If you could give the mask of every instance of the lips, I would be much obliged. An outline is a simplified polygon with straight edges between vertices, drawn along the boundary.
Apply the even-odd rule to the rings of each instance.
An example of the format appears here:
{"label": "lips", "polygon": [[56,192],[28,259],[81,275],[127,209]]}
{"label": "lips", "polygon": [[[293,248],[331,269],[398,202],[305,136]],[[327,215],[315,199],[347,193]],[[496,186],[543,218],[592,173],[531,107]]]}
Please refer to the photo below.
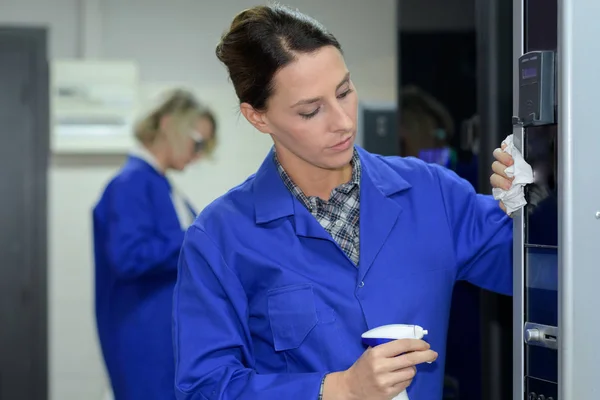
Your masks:
{"label": "lips", "polygon": [[352,139],[352,136],[349,136],[349,137],[339,142],[332,146],[333,147],[337,147],[341,146],[345,144]]}

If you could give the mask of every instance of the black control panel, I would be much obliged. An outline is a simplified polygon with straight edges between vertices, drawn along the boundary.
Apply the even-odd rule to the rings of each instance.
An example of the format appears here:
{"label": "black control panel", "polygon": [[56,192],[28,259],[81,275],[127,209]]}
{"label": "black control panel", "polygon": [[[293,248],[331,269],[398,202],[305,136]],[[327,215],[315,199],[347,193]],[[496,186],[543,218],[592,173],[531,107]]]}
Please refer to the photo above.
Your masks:
{"label": "black control panel", "polygon": [[520,123],[524,126],[529,126],[546,125],[555,123],[555,100],[556,96],[555,87],[555,55],[554,51],[533,51],[525,54],[519,58],[519,66],[520,70],[519,81],[519,115]]}
{"label": "black control panel", "polygon": [[557,393],[557,384],[541,380],[529,378],[526,380],[527,386],[527,396],[524,398],[527,400],[558,400]]}
{"label": "black control panel", "polygon": [[534,392],[530,392],[528,396],[528,400],[554,400],[553,396],[547,397],[542,394],[539,395]]}

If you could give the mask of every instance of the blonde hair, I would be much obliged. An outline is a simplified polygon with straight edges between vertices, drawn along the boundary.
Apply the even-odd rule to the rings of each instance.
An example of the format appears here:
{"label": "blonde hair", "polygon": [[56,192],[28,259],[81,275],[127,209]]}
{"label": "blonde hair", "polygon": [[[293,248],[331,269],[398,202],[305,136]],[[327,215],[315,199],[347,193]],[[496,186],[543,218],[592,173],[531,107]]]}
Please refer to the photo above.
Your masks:
{"label": "blonde hair", "polygon": [[184,137],[189,136],[196,122],[201,116],[204,111],[200,104],[191,92],[181,89],[176,89],[166,93],[162,101],[143,116],[136,124],[134,128],[134,135],[139,142],[145,145],[150,145],[155,142],[161,134],[161,121],[163,117],[169,116],[171,125],[176,136],[171,135],[166,138],[168,139],[176,150],[180,149]]}
{"label": "blonde hair", "polygon": [[200,111],[199,118],[207,120],[211,123],[213,131],[212,136],[208,139],[206,139],[206,143],[203,151],[206,156],[210,157],[214,153],[217,143],[217,120],[215,114],[208,108],[204,108]]}

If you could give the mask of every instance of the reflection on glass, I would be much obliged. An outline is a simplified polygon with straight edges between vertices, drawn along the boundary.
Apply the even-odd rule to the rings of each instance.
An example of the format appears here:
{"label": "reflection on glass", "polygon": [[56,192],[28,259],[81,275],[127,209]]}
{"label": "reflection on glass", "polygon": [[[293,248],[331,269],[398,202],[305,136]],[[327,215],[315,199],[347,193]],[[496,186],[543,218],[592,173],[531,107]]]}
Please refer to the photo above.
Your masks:
{"label": "reflection on glass", "polygon": [[557,310],[558,299],[557,295],[558,285],[558,256],[557,249],[547,248],[529,247],[526,253],[526,320],[532,322],[546,325],[557,326],[558,319]]}
{"label": "reflection on glass", "polygon": [[[556,149],[557,127],[553,126],[527,127],[525,134],[525,158],[532,165],[534,173],[534,183],[527,188],[526,228],[525,232],[526,258],[525,319],[529,322],[557,326],[558,286],[558,257],[557,252],[558,236],[557,179],[557,160]],[[525,0],[525,52],[557,49],[557,0]],[[556,387],[557,378],[558,352],[554,350],[531,345],[526,347],[526,359],[527,391],[542,394],[547,399],[551,396],[556,399]]]}
{"label": "reflection on glass", "polygon": [[526,245],[557,246],[558,240],[558,218],[557,195],[557,158],[556,145],[557,127],[553,125],[533,128],[528,128],[525,137],[525,155],[526,159],[533,169],[535,182],[527,187],[527,200]]}
{"label": "reflection on glass", "polygon": [[[558,303],[558,252],[556,248],[530,247],[526,249],[526,297],[526,310],[525,321],[557,327],[558,319],[557,309]],[[557,350],[533,346],[526,346],[526,374],[530,376],[554,382],[557,380]]]}
{"label": "reflection on glass", "polygon": [[551,382],[558,382],[558,354],[557,350],[550,349],[537,346],[526,346],[526,375]]}
{"label": "reflection on glass", "polygon": [[557,50],[557,27],[558,23],[557,14],[558,9],[556,0],[526,0],[525,24],[526,34],[525,36],[526,42],[525,41],[526,52],[542,50]]}
{"label": "reflection on glass", "polygon": [[[526,379],[526,392],[530,394],[533,392],[539,395],[543,394],[545,397],[525,397],[526,400],[530,400],[531,399],[536,400],[540,399],[547,400],[561,400],[557,397],[558,393],[558,387],[557,380],[555,379],[534,378],[529,375]],[[537,355],[530,357],[537,357]],[[558,361],[553,361],[556,363]]]}
{"label": "reflection on glass", "polygon": [[451,150],[446,147],[444,148],[422,149],[419,152],[418,158],[428,163],[432,163],[440,165],[449,168],[451,167],[452,155]]}

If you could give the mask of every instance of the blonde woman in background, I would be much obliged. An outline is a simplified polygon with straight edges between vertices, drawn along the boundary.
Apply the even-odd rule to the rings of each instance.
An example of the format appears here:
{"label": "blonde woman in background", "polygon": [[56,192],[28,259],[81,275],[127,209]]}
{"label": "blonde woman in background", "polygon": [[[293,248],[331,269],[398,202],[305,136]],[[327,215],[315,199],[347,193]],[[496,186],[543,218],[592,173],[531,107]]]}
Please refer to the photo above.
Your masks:
{"label": "blonde woman in background", "polygon": [[188,92],[177,90],[168,94],[165,100],[140,120],[135,128],[135,136],[140,145],[130,155],[124,165],[107,186],[93,212],[95,263],[96,315],[99,337],[115,400],[166,400],[174,398],[174,366],[171,329],[171,318],[173,289],[177,276],[177,261],[185,230],[197,215],[188,201],[175,191],[166,176],[168,170],[182,171],[194,161],[201,158],[214,149],[216,126],[215,117]]}

